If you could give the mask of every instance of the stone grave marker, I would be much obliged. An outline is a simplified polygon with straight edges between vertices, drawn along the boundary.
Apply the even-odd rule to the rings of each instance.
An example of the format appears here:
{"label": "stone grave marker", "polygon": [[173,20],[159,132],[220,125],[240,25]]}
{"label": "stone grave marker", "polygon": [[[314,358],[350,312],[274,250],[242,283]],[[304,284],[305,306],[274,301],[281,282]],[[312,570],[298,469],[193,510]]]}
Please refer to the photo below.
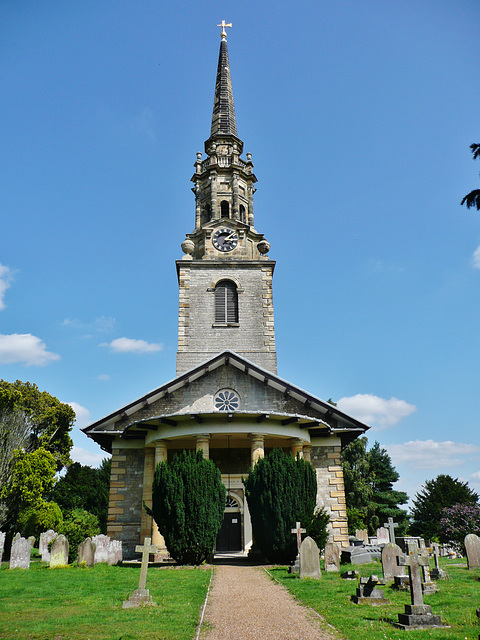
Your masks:
{"label": "stone grave marker", "polygon": [[368,533],[367,529],[357,529],[355,533],[355,537],[359,540],[362,540],[364,544],[368,544],[369,540]]}
{"label": "stone grave marker", "polygon": [[[422,589],[424,594],[431,594],[438,591],[438,587],[436,583],[432,581],[431,576],[429,563],[422,566],[422,572],[423,576]],[[425,547],[420,550],[422,556],[427,556],[429,559],[433,552],[433,547]]]}
{"label": "stone grave marker", "polygon": [[17,532],[12,542],[9,567],[10,569],[17,568],[27,569],[30,567],[31,551],[31,545],[29,540],[22,537]]}
{"label": "stone grave marker", "polygon": [[421,566],[425,566],[429,562],[428,557],[419,555],[418,551],[418,547],[410,544],[408,556],[403,555],[398,558],[399,565],[408,566],[410,587],[411,605],[405,605],[405,613],[398,615],[399,622],[393,625],[403,629],[449,628],[448,625],[442,625],[441,620],[441,616],[432,614],[432,607],[423,603]]}
{"label": "stone grave marker", "polygon": [[340,572],[340,551],[338,545],[334,543],[327,543],[325,547],[324,554],[324,560],[325,568],[326,572]]}
{"label": "stone grave marker", "polygon": [[383,576],[384,580],[389,580],[401,575],[405,574],[404,568],[398,565],[397,559],[402,553],[400,547],[394,543],[389,542],[383,547],[381,557]]}
{"label": "stone grave marker", "polygon": [[296,527],[291,529],[291,534],[296,534],[297,538],[297,545],[298,553],[300,552],[300,548],[302,543],[301,533],[306,533],[306,529],[302,528],[301,529],[301,524],[300,522],[296,522]]}
{"label": "stone grave marker", "polygon": [[385,598],[383,589],[376,589],[377,585],[384,585],[384,582],[379,580],[378,576],[372,575],[369,577],[361,577],[359,585],[356,590],[356,594],[351,596],[352,601],[357,604],[369,603],[372,604],[390,604],[389,600]]}
{"label": "stone grave marker", "polygon": [[35,536],[30,536],[29,538],[28,536],[29,543],[30,541],[31,549],[35,548],[34,547],[35,543]]}
{"label": "stone grave marker", "polygon": [[146,581],[149,555],[158,553],[158,547],[151,544],[151,538],[144,538],[144,546],[137,545],[135,549],[136,553],[142,553],[141,569],[139,581],[139,588],[133,592],[128,600],[124,601],[122,607],[125,608],[136,608],[142,606],[157,606],[155,602],[153,602],[148,589],[146,589]]}
{"label": "stone grave marker", "polygon": [[121,541],[112,540],[109,536],[102,534],[93,537],[92,542],[96,545],[94,560],[95,564],[105,562],[112,565],[122,561],[122,545]]}
{"label": "stone grave marker", "polygon": [[52,568],[60,566],[68,566],[68,560],[69,544],[67,539],[64,535],[60,534],[54,540],[51,548],[50,561],[49,565],[51,569]]}
{"label": "stone grave marker", "polygon": [[464,540],[465,549],[466,549],[468,569],[470,570],[475,569],[480,567],[480,537],[475,534],[468,534]]}
{"label": "stone grave marker", "polygon": [[446,579],[449,577],[446,571],[440,567],[439,563],[440,547],[437,542],[432,544],[433,549],[435,568],[431,569],[430,573],[432,580],[439,580]]}
{"label": "stone grave marker", "polygon": [[49,544],[56,538],[58,534],[54,530],[50,529],[49,530],[40,534],[39,549],[41,556],[43,562],[50,562],[50,557]]}
{"label": "stone grave marker", "polygon": [[78,565],[83,564],[88,567],[93,567],[94,565],[95,544],[94,544],[89,536],[83,542],[78,545],[78,557],[77,561]]}
{"label": "stone grave marker", "polygon": [[394,522],[392,517],[388,517],[387,522],[383,526],[388,529],[389,535],[389,542],[395,543],[395,528],[397,528],[399,524]]}
{"label": "stone grave marker", "polygon": [[343,579],[350,580],[356,580],[359,574],[358,575],[358,571],[354,570],[349,570],[341,574],[341,578]]}
{"label": "stone grave marker", "polygon": [[381,545],[386,544],[390,542],[389,533],[388,529],[384,527],[381,527],[376,530],[376,538],[377,542],[376,543],[377,545]]}
{"label": "stone grave marker", "polygon": [[4,545],[5,541],[6,533],[0,531],[0,565],[2,560],[3,555]]}
{"label": "stone grave marker", "polygon": [[300,579],[307,578],[321,579],[320,558],[319,549],[316,543],[311,537],[307,536],[301,544],[299,556],[299,575]]}

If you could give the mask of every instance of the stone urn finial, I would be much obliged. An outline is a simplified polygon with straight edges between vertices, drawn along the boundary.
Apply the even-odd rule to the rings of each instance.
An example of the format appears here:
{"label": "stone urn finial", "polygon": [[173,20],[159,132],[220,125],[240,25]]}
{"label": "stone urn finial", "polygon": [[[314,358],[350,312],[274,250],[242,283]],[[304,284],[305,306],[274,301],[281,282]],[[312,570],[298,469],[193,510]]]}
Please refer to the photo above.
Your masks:
{"label": "stone urn finial", "polygon": [[271,247],[270,243],[269,242],[265,240],[261,240],[257,245],[258,250],[262,255],[266,255],[269,251]]}
{"label": "stone urn finial", "polygon": [[185,254],[189,255],[193,254],[195,247],[194,243],[191,239],[187,238],[182,242],[181,246],[182,250]]}

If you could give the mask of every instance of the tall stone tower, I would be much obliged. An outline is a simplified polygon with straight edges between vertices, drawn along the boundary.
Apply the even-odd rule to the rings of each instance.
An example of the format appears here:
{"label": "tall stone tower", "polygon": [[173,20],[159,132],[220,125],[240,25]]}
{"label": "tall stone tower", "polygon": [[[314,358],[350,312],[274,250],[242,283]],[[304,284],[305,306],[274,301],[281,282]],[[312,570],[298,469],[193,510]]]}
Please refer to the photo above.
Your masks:
{"label": "tall stone tower", "polygon": [[271,246],[254,227],[253,198],[256,180],[250,153],[246,153],[246,160],[242,158],[243,144],[237,134],[226,34],[223,27],[221,39],[210,137],[205,142],[206,159],[198,152],[193,176],[195,200],[195,230],[187,234],[182,246],[184,257],[176,262],[179,285],[179,317],[177,367],[177,376],[225,349],[230,349],[273,373],[277,371],[273,312],[272,281],[275,263],[266,256]]}

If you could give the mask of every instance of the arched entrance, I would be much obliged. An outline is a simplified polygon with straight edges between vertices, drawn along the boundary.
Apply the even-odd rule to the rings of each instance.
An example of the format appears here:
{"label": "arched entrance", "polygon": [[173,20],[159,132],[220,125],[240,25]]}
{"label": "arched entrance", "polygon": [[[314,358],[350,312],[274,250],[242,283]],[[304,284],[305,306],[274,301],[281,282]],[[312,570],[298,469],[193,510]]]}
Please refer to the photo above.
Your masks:
{"label": "arched entrance", "polygon": [[229,494],[227,497],[223,523],[216,540],[216,552],[233,552],[243,550],[242,537],[242,516],[239,503],[233,495]]}

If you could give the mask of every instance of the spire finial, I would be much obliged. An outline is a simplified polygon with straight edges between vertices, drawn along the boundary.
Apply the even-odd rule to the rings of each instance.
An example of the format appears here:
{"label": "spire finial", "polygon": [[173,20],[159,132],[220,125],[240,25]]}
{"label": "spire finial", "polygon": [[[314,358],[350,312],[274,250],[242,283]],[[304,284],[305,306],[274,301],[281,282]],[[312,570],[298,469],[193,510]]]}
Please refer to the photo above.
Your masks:
{"label": "spire finial", "polygon": [[228,27],[232,28],[232,23],[226,23],[225,20],[222,20],[221,24],[216,25],[219,27],[222,27],[221,38],[226,40],[227,36],[227,34],[225,28]]}

